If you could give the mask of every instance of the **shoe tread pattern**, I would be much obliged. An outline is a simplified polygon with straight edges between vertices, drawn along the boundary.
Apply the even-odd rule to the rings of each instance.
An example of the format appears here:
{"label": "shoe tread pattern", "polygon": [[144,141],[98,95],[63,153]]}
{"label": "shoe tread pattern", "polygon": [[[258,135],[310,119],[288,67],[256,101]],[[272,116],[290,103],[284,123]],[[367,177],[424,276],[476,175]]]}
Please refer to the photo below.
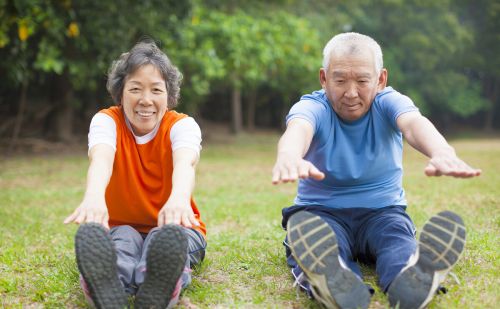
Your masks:
{"label": "shoe tread pattern", "polygon": [[311,288],[315,298],[328,308],[367,308],[370,301],[370,295],[368,290],[365,285],[352,271],[341,266],[339,259],[338,243],[334,232],[328,224],[318,216],[308,212],[302,211],[293,215],[289,220],[287,226],[287,235],[293,255],[311,283]]}
{"label": "shoe tread pattern", "polygon": [[75,249],[78,268],[84,279],[87,285],[94,304],[97,308],[122,308],[127,307],[128,303],[127,296],[117,275],[116,254],[112,240],[108,232],[102,225],[95,223],[85,223],[80,226],[75,237]]}
{"label": "shoe tread pattern", "polygon": [[167,307],[176,286],[178,280],[182,273],[186,263],[188,242],[186,236],[179,225],[168,224],[162,227],[152,239],[149,246],[146,260],[147,266],[145,280],[140,287],[135,300],[135,308],[142,309],[163,309]]}
{"label": "shoe tread pattern", "polygon": [[457,263],[459,258],[465,247],[466,231],[463,220],[456,214],[450,211],[443,211],[432,217],[425,224],[420,234],[418,247],[419,255],[416,264],[410,267],[398,275],[389,288],[389,300],[392,307],[399,305],[400,309],[422,308],[428,303],[436,291],[432,290],[439,285],[433,283],[436,271],[441,271],[448,272]]}

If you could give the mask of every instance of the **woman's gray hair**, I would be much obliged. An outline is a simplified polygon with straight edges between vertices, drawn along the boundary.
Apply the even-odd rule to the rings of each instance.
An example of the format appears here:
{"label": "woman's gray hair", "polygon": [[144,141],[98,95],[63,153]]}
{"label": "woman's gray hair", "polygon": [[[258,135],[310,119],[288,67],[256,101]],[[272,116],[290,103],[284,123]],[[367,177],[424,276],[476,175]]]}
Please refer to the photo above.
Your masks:
{"label": "woman's gray hair", "polygon": [[365,48],[367,48],[372,52],[374,59],[375,69],[377,73],[380,73],[383,68],[383,54],[380,45],[372,38],[366,35],[354,32],[349,32],[347,33],[342,33],[334,36],[326,45],[323,51],[323,68],[328,69],[330,60],[332,53],[343,55],[352,55],[361,51]]}
{"label": "woman's gray hair", "polygon": [[125,82],[127,78],[142,66],[150,64],[154,66],[160,73],[165,81],[168,98],[168,108],[171,109],[177,105],[180,94],[180,85],[182,81],[182,75],[175,65],[173,65],[167,55],[159,49],[153,41],[141,41],[134,46],[129,52],[123,54],[116,60],[112,64],[108,72],[107,89],[115,103],[119,105],[121,104]]}

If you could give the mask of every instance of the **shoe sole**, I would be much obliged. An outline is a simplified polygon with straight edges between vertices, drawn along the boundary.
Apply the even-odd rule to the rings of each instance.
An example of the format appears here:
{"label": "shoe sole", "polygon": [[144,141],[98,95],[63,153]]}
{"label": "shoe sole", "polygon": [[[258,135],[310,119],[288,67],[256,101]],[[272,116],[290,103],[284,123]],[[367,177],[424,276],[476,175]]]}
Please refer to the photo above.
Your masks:
{"label": "shoe sole", "polygon": [[162,227],[153,238],[150,243],[146,259],[146,274],[144,282],[140,287],[135,300],[135,309],[148,308],[165,309],[169,303],[177,283],[184,269],[187,257],[188,240],[181,227],[177,225],[170,224]]}
{"label": "shoe sole", "polygon": [[318,216],[305,211],[301,211],[293,215],[289,220],[287,224],[287,236],[293,256],[306,275],[310,282],[312,291],[315,298],[328,308],[368,308],[370,300],[370,294],[366,286],[350,269],[346,268],[340,264],[337,239],[333,230],[325,221]]}
{"label": "shoe sole", "polygon": [[88,287],[90,295],[96,308],[123,308],[128,306],[128,298],[120,281],[117,274],[117,259],[115,249],[111,238],[108,232],[102,225],[95,223],[87,223],[81,225],[78,230],[75,237],[75,251],[78,268]]}
{"label": "shoe sole", "polygon": [[389,300],[392,307],[399,305],[400,309],[419,308],[423,308],[433,297],[439,283],[437,278],[440,273],[448,273],[457,262],[465,247],[466,231],[463,220],[455,213],[448,211],[443,211],[430,218],[423,228],[419,238],[418,251],[418,259],[415,265],[409,267],[401,272],[392,283],[388,290]]}

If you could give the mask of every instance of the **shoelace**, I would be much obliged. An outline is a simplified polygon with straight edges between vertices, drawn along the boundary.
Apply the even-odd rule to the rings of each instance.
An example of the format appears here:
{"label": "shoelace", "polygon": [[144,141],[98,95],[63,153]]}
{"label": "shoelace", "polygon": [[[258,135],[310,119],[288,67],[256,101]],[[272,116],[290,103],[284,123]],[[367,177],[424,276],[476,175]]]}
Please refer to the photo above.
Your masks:
{"label": "shoelace", "polygon": [[452,277],[453,277],[453,278],[457,284],[458,285],[460,285],[461,284],[456,274],[452,272],[447,273]]}
{"label": "shoelace", "polygon": [[297,287],[297,284],[299,288],[302,287],[304,288],[302,284],[301,285],[302,278],[304,275],[304,273],[302,272],[297,276],[295,278],[295,274],[293,274],[293,270],[292,272],[293,276],[294,276],[295,280],[293,284],[293,287]]}

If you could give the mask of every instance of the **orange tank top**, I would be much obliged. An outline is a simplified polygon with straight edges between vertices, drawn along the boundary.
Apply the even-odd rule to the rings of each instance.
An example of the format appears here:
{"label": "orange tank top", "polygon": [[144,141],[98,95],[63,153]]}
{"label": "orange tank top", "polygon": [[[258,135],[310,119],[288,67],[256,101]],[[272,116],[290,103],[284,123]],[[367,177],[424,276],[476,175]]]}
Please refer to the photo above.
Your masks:
{"label": "orange tank top", "polygon": [[[141,232],[146,233],[157,226],[158,213],[169,198],[172,187],[173,159],[170,136],[170,130],[177,121],[188,116],[174,111],[169,111],[164,115],[156,135],[152,140],[145,144],[136,144],[135,137],[127,127],[122,108],[115,106],[99,111],[112,117],[116,125],[116,150],[112,175],[106,190],[105,196],[108,209],[110,226],[129,225]],[[195,201],[191,197],[191,206],[195,216],[201,225],[194,228],[206,236],[205,224],[201,220]]]}

